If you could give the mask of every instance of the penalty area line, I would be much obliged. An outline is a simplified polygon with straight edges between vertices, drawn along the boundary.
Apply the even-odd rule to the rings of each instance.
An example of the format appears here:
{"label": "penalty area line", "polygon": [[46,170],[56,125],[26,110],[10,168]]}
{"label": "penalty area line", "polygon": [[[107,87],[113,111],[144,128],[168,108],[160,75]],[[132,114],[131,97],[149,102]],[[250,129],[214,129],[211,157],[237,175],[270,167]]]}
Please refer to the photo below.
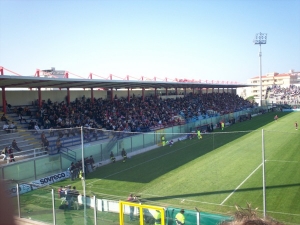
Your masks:
{"label": "penalty area line", "polygon": [[236,192],[240,187],[241,186],[257,171],[262,165],[261,163],[253,172],[249,175],[248,176],[245,180],[241,182],[242,183],[238,185],[234,190],[234,191],[229,194],[223,201],[220,205],[222,205]]}

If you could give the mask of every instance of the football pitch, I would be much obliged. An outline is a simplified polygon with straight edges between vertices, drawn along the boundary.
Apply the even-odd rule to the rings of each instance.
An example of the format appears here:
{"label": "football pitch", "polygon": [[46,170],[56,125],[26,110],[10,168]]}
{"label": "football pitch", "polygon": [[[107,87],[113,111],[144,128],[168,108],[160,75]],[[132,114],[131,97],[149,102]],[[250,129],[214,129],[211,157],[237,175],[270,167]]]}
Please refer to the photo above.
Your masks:
{"label": "football pitch", "polygon": [[[202,139],[197,139],[178,141],[171,147],[165,146],[131,157],[124,162],[120,161],[100,167],[94,172],[87,175],[86,180],[86,195],[94,195],[98,198],[117,200],[125,200],[130,192],[140,196],[143,203],[150,205],[181,208],[193,210],[196,206],[200,211],[231,216],[235,211],[235,205],[246,207],[247,203],[251,203],[252,208],[257,208],[261,215],[263,211],[263,191],[262,146],[264,146],[265,154],[266,213],[267,215],[287,224],[300,224],[300,130],[296,130],[294,125],[295,121],[300,122],[300,113],[273,112],[255,117],[250,120],[227,127],[223,131],[219,129],[212,133],[204,134]],[[21,205],[25,214],[36,207],[40,209],[44,207],[41,201],[34,200],[40,195],[51,197],[51,193],[44,190],[31,191],[21,196]],[[83,188],[80,180],[71,182],[70,179],[50,185],[57,190],[58,186],[75,185],[81,193]],[[278,121],[274,121],[275,113],[279,117]]]}

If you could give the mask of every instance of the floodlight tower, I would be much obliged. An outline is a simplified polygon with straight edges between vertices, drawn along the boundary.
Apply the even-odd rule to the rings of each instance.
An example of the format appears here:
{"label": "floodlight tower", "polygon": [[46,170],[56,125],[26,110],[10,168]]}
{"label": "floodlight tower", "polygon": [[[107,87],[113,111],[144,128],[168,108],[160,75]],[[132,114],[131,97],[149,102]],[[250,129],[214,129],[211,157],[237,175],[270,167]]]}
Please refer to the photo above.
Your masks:
{"label": "floodlight tower", "polygon": [[260,49],[259,47],[259,59],[260,75],[260,95],[259,106],[262,106],[262,70],[261,55],[262,57],[261,46],[262,44],[266,44],[267,40],[267,34],[265,33],[260,33],[262,32],[258,33],[257,32],[254,42],[255,45],[259,45]]}

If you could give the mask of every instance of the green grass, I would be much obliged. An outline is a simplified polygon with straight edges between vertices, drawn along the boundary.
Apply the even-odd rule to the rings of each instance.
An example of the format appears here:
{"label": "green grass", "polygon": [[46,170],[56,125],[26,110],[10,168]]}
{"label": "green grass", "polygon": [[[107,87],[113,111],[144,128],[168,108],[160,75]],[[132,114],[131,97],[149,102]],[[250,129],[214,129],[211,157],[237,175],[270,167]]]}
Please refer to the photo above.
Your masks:
{"label": "green grass", "polygon": [[[196,207],[205,212],[228,215],[232,215],[235,210],[235,204],[245,207],[247,202],[262,212],[263,208],[262,175],[262,129],[264,129],[264,135],[266,166],[266,201],[267,215],[288,224],[300,224],[300,206],[299,202],[300,196],[300,130],[295,130],[294,122],[299,119],[300,113],[277,113],[280,118],[277,122],[273,121],[274,113],[270,113],[255,117],[250,121],[239,123],[227,128],[223,131],[218,130],[211,134],[204,134],[202,139],[187,140],[175,143],[172,147],[166,146],[135,156],[123,163],[121,161],[98,168],[94,173],[88,175],[86,181],[86,189],[87,195],[94,193],[99,198],[118,200],[125,200],[129,193],[140,194],[147,204],[192,209]],[[21,196],[22,208],[32,208],[37,211],[42,211],[43,208],[51,207],[51,195],[48,189],[41,189]],[[71,184],[68,180],[51,185],[55,188],[64,185]],[[82,217],[82,211],[69,215],[72,219]],[[82,181],[76,181],[71,185],[75,185],[77,189],[82,190]],[[46,206],[40,203],[44,197],[48,199]],[[104,224],[119,224],[116,220]],[[75,224],[76,220],[71,223],[65,221],[61,224]],[[66,218],[69,212],[65,212],[62,218]],[[43,217],[41,212],[36,217]],[[30,214],[23,210],[24,215]],[[104,213],[101,218],[106,218]],[[89,213],[92,219],[92,212]],[[51,221],[51,217],[47,220]]]}

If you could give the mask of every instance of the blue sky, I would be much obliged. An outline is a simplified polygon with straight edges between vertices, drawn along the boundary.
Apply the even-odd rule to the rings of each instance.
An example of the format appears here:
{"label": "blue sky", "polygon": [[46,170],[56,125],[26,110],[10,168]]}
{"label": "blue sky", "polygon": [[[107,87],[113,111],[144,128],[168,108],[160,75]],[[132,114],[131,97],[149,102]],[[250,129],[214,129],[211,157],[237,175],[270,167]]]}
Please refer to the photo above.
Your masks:
{"label": "blue sky", "polygon": [[300,72],[300,0],[97,0],[0,0],[0,65],[11,70],[23,75],[34,75],[36,69],[49,69],[54,66],[57,70],[66,70],[86,78],[92,72],[102,77],[108,77],[110,73],[117,77],[125,78],[127,74],[133,79],[143,77],[161,79],[166,77],[170,80],[177,78],[182,79],[233,81],[244,83],[250,78],[259,75],[259,46],[253,44],[254,35],[260,32],[267,33],[267,44],[262,46],[262,73],[274,72],[285,73],[292,69]]}

